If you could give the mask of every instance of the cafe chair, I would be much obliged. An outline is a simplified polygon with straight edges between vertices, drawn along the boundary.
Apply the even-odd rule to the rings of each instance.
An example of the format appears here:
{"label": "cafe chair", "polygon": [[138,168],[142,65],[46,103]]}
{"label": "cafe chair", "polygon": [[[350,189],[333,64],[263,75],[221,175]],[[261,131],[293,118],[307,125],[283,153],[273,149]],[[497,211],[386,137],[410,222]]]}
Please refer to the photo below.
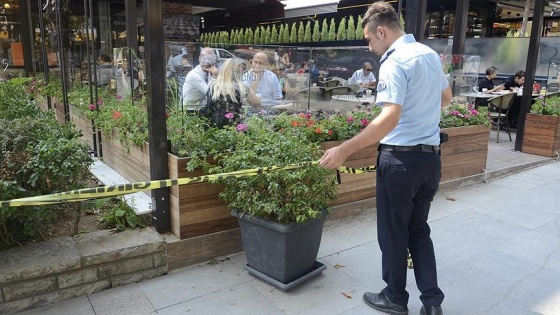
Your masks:
{"label": "cafe chair", "polygon": [[503,123],[505,123],[507,133],[510,141],[512,141],[511,134],[509,126],[508,117],[509,112],[514,99],[515,93],[509,93],[501,95],[488,99],[488,103],[489,107],[488,116],[495,124],[497,132],[497,143],[499,143],[500,129]]}

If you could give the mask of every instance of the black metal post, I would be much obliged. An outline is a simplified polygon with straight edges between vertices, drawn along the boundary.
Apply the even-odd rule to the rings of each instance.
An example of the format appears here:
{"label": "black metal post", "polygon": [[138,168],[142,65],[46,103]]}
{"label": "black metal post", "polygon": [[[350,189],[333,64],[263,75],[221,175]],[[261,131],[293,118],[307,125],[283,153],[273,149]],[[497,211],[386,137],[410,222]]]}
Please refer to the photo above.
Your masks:
{"label": "black metal post", "polygon": [[531,104],[532,98],[532,87],[535,77],[536,67],[538,62],[538,58],[543,21],[545,5],[545,0],[535,0],[533,14],[531,34],[527,59],[525,82],[523,88],[523,92],[518,120],[518,126],[514,149],[517,151],[521,151],[523,141],[526,116]]}
{"label": "black metal post", "polygon": [[[45,34],[44,18],[43,11],[43,7],[42,0],[38,0],[39,23],[40,27],[41,44],[41,48],[43,63],[43,69],[45,77],[45,83],[48,84],[49,82],[49,72],[48,57],[46,49]],[[47,108],[52,110],[51,98],[50,96],[47,96]]]}
{"label": "black metal post", "polygon": [[422,42],[424,39],[425,24],[426,16],[427,0],[406,0],[405,32],[409,34],[413,34],[417,42]]}
{"label": "black metal post", "polygon": [[69,109],[68,98],[67,81],[66,74],[66,66],[64,53],[63,39],[64,37],[62,32],[61,23],[61,0],[58,0],[55,2],[56,6],[56,22],[58,46],[59,54],[59,65],[61,73],[62,86],[64,111],[65,121],[68,122],[70,121]]}
{"label": "black metal post", "polygon": [[455,24],[453,36],[452,54],[456,54],[463,55],[464,53],[465,43],[467,24],[468,13],[469,7],[469,0],[457,0],[457,5],[455,15]]}
{"label": "black metal post", "polygon": [[21,39],[23,47],[23,53],[25,73],[27,77],[31,72],[35,72],[33,58],[33,52],[34,48],[33,39],[32,33],[34,28],[31,27],[31,8],[30,0],[22,0],[24,1],[19,1],[19,5],[21,21]]}
{"label": "black metal post", "polygon": [[[137,15],[136,0],[125,0],[126,29],[127,33],[127,45],[129,48],[127,59],[128,57],[128,73],[130,76],[130,89],[131,102],[133,102],[134,80],[134,74],[133,55],[134,57],[133,51],[136,52],[138,51],[138,36]],[[137,83],[140,84],[140,82]]]}
{"label": "black metal post", "polygon": [[[164,57],[162,53],[164,45],[162,4],[162,0],[144,0],[144,21],[146,76],[147,80],[147,99],[149,146],[150,170],[151,180],[167,179],[169,175],[167,151],[168,153],[168,147],[166,123],[166,108],[162,100],[165,100],[165,70]],[[161,188],[152,191],[153,225],[158,232],[168,231],[171,227],[170,206],[170,199],[169,188]]]}

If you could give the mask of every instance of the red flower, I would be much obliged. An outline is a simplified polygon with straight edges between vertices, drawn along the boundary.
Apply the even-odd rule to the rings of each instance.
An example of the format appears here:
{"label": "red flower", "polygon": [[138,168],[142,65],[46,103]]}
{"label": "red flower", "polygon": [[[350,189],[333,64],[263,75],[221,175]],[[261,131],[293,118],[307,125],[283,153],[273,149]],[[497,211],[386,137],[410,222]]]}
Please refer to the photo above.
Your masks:
{"label": "red flower", "polygon": [[119,112],[115,112],[113,116],[114,119],[118,119],[122,117],[122,114]]}
{"label": "red flower", "polygon": [[329,136],[333,134],[333,130],[328,130],[328,134]]}
{"label": "red flower", "polygon": [[318,134],[322,133],[322,132],[321,128],[316,128],[315,131],[315,133],[320,133]]}
{"label": "red flower", "polygon": [[296,121],[292,121],[292,126],[295,127],[299,126],[299,123]]}

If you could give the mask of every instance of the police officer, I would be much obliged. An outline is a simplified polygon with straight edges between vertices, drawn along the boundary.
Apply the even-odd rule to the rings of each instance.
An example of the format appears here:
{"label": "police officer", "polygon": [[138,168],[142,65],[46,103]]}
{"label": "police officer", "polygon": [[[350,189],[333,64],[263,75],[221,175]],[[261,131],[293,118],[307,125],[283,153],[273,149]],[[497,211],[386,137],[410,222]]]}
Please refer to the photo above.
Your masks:
{"label": "police officer", "polygon": [[441,306],[444,295],[438,286],[434,250],[427,221],[431,201],[436,194],[441,176],[440,143],[440,108],[452,100],[452,92],[442,70],[438,55],[432,49],[415,41],[414,36],[405,34],[400,25],[398,16],[390,4],[380,1],[373,3],[365,14],[362,24],[365,38],[369,43],[369,49],[382,57],[377,88],[376,104],[383,106],[382,112],[361,133],[337,147],[327,150],[319,162],[326,168],[338,168],[351,153],[380,141],[377,168],[377,219],[378,241],[382,254],[382,276],[387,285],[380,293],[366,292],[363,297],[365,303],[375,309],[392,314],[408,314],[408,293],[406,289],[407,261],[407,249],[409,250],[414,264],[416,282],[421,294],[420,299],[423,304],[420,314],[443,314]]}

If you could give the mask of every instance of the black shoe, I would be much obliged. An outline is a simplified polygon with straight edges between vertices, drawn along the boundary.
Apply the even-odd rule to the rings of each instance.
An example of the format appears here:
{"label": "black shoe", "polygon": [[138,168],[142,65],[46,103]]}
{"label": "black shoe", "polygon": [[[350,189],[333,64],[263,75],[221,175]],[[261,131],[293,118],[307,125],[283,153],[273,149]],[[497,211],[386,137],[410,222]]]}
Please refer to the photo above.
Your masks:
{"label": "black shoe", "polygon": [[403,315],[408,315],[408,310],[407,306],[398,305],[390,301],[385,295],[383,291],[377,294],[369,292],[364,293],[363,298],[364,302],[371,307],[379,311],[385,312],[390,314]]}
{"label": "black shoe", "polygon": [[443,315],[443,312],[441,306],[433,307],[431,307],[425,308],[423,305],[420,312],[420,315]]}

